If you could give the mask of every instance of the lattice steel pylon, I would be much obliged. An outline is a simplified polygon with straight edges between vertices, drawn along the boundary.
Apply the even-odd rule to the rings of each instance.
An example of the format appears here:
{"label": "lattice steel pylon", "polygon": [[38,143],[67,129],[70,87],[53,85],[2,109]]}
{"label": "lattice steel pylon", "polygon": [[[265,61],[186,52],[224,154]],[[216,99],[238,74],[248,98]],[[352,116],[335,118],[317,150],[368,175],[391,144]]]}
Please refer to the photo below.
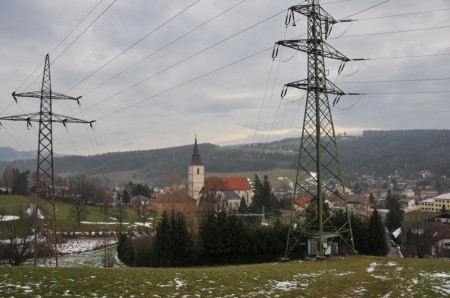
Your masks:
{"label": "lattice steel pylon", "polygon": [[[279,45],[307,53],[307,60],[308,74],[307,79],[292,82],[285,85],[281,96],[285,96],[289,87],[305,90],[307,94],[297,169],[293,201],[298,198],[296,209],[292,203],[291,220],[287,240],[285,258],[289,258],[295,246],[308,243],[308,254],[320,257],[331,254],[340,246],[346,245],[351,251],[355,251],[348,208],[345,198],[345,189],[339,157],[334,126],[329,102],[328,93],[336,96],[334,104],[344,95],[357,95],[353,93],[345,93],[334,84],[327,79],[327,71],[325,67],[325,58],[341,60],[340,72],[348,61],[361,59],[350,59],[332,47],[325,41],[331,31],[332,26],[338,22],[321,7],[318,0],[307,0],[308,4],[291,6],[286,17],[286,26],[295,21],[296,12],[307,17],[307,39],[284,40],[276,42],[273,54],[273,59],[277,55]],[[343,211],[338,218],[338,210]]]}
{"label": "lattice steel pylon", "polygon": [[[80,97],[73,97],[52,91],[51,83],[49,54],[46,54],[41,91],[18,93],[12,92],[13,99],[17,102],[17,97],[28,97],[40,99],[40,111],[36,113],[31,113],[4,117],[0,117],[0,120],[17,121],[27,121],[27,127],[31,126],[32,122],[39,122],[39,133],[36,177],[36,196],[40,196],[46,199],[51,199],[52,208],[52,212],[54,247],[55,263],[58,267],[57,246],[56,215],[55,198],[54,166],[53,155],[53,139],[52,126],[53,122],[62,123],[65,127],[67,123],[79,123],[92,125],[95,121],[87,121],[51,112],[53,100],[73,100],[79,102]],[[35,235],[35,266],[36,264],[36,255],[37,249],[36,242],[36,233]],[[35,212],[35,219],[37,222],[37,203],[34,208]],[[34,232],[37,233],[37,223]]]}

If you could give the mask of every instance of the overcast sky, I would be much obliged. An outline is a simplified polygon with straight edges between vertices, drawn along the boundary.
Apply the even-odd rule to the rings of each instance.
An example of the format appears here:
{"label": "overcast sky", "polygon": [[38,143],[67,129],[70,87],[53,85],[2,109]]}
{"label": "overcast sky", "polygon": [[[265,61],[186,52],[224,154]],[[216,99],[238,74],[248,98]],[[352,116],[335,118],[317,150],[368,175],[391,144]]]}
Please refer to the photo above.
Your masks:
{"label": "overcast sky", "polygon": [[[196,134],[200,143],[208,142],[221,145],[269,141],[300,136],[305,103],[302,92],[290,89],[284,100],[279,99],[283,84],[306,78],[306,54],[286,49],[280,50],[277,59],[272,60],[272,47],[276,41],[295,38],[306,33],[306,18],[296,15],[296,26],[285,26],[286,9],[300,1],[248,0],[182,0],[160,1],[138,0],[79,0],[75,1],[47,0],[0,0],[0,117],[39,111],[39,99],[19,98],[19,104],[14,103],[11,92],[40,91],[45,54],[50,53],[52,85],[53,91],[82,97],[81,107],[70,101],[54,101],[53,112],[88,120],[97,120],[93,130],[81,124],[68,125],[67,130],[60,124],[54,124],[54,149],[56,153],[89,155],[115,151],[143,150],[192,144]],[[349,62],[338,77],[339,62],[326,60],[330,79],[345,91],[368,93],[364,96],[344,96],[332,110],[334,123],[338,133],[359,134],[364,130],[421,129],[450,129],[449,112],[449,92],[450,54],[450,37],[450,2],[445,0],[392,0],[363,12],[359,12],[383,2],[379,0],[322,0],[323,7],[338,20],[350,16],[358,22],[335,24],[328,43],[350,58],[372,58],[365,62]],[[38,124],[27,130],[26,123],[2,121],[0,129],[0,147],[11,147],[21,150],[37,150]],[[419,80],[407,82],[378,82],[393,80]],[[400,31],[392,34],[373,34]]]}

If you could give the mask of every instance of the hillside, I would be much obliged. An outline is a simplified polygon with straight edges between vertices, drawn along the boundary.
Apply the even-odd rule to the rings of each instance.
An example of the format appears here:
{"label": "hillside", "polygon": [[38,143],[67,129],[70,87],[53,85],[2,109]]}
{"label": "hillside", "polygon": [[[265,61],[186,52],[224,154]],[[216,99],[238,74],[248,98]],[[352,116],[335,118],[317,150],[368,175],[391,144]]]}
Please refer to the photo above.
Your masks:
{"label": "hillside", "polygon": [[[347,176],[356,173],[372,173],[386,175],[398,170],[402,171],[405,176],[413,176],[417,172],[423,170],[429,170],[437,174],[450,175],[450,130],[412,130],[408,131],[366,131],[360,136],[338,136],[338,143],[344,172]],[[55,158],[55,170],[57,174],[80,174],[106,176],[114,182],[125,182],[132,180],[158,185],[167,185],[181,183],[186,177],[187,166],[192,155],[193,145],[188,145],[171,148],[125,152],[108,153],[97,156],[68,156]],[[295,170],[298,153],[299,139],[285,139],[267,144],[239,145],[222,147],[211,144],[200,144],[199,147],[202,160],[205,165],[207,173],[224,173],[269,171],[276,168]],[[11,162],[0,162],[0,173],[8,166],[16,167],[22,170],[28,169],[33,171],[35,167],[35,160],[23,160]]]}
{"label": "hillside", "polygon": [[189,268],[117,268],[106,269],[98,268],[75,268],[3,267],[0,276],[0,296],[5,297],[45,296],[58,297],[66,296],[99,297],[274,297],[446,297],[450,294],[450,276],[448,272],[449,260],[401,259],[394,259],[375,257],[359,256],[347,258],[339,258],[315,262],[290,261],[292,262],[236,266]]}
{"label": "hillside", "polygon": [[8,147],[0,147],[0,161],[10,161],[26,159],[36,156],[36,153],[33,151],[18,151]]}
{"label": "hillside", "polygon": [[398,170],[406,176],[412,176],[422,170],[429,170],[436,174],[446,175],[450,174],[450,130],[411,130],[409,131],[365,131],[360,137],[339,142],[344,171],[348,173],[356,172],[388,174]]}

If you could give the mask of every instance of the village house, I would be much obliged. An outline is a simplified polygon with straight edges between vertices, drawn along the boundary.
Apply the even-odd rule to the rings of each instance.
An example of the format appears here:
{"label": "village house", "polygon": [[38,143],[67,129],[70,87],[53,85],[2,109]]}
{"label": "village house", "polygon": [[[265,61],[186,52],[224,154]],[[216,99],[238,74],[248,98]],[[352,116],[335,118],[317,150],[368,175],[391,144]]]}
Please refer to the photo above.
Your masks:
{"label": "village house", "polygon": [[405,209],[414,207],[416,204],[414,200],[409,198],[403,198],[405,199],[401,199],[400,198],[399,203],[402,209]]}
{"label": "village house", "polygon": [[138,195],[133,197],[132,197],[130,201],[131,206],[138,211],[139,214],[141,214],[145,212],[153,210],[153,200],[150,198],[146,197],[142,195]]}
{"label": "village house", "polygon": [[438,194],[437,190],[433,188],[423,188],[418,190],[418,194],[422,200],[430,198],[436,197]]}
{"label": "village house", "polygon": [[184,191],[180,191],[178,192],[171,192],[163,194],[153,201],[153,210],[159,213],[163,213],[165,211],[172,212],[170,211],[185,213],[191,213],[197,211],[197,201]]}
{"label": "village house", "polygon": [[450,214],[449,212],[446,212],[442,213],[438,215],[434,218],[436,222],[440,222],[448,224],[450,224]]}
{"label": "village house", "polygon": [[443,209],[448,210],[450,210],[450,193],[446,193],[438,196],[419,201],[419,205],[422,211],[433,212],[439,212],[443,210]]}
{"label": "village house", "polygon": [[220,207],[227,209],[235,210],[239,208],[242,199],[243,197],[247,206],[248,206],[252,203],[253,194],[252,187],[248,179],[245,177],[239,176],[241,177],[211,177],[205,178],[205,183],[204,187],[207,194],[211,194],[216,197]]}
{"label": "village house", "polygon": [[303,196],[305,197],[300,197],[295,199],[293,202],[293,207],[297,214],[298,213],[302,213],[309,205],[312,199],[312,197],[310,196]]}

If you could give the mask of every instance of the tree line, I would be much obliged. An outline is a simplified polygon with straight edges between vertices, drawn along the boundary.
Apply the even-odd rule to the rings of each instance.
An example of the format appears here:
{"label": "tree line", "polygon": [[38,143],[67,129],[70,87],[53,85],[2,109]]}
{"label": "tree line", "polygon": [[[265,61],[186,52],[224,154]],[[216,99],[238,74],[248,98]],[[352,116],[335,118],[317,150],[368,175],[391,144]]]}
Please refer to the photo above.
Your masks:
{"label": "tree line", "polygon": [[[158,223],[154,236],[150,235],[145,237],[133,238],[124,234],[120,235],[117,249],[119,259],[128,266],[145,267],[163,267],[207,265],[239,264],[277,261],[284,257],[288,230],[288,225],[284,225],[277,221],[272,226],[263,226],[245,221],[237,215],[219,210],[209,212],[202,218],[197,231],[190,227],[182,213],[170,212],[164,212]],[[379,214],[376,210],[368,221],[363,221],[351,215],[351,221],[356,250],[361,254],[381,256],[385,256],[387,252],[387,246],[384,225]],[[297,246],[289,257],[296,258],[303,258],[306,254],[306,246]],[[343,213],[339,213],[331,220],[336,221],[342,220]]]}

